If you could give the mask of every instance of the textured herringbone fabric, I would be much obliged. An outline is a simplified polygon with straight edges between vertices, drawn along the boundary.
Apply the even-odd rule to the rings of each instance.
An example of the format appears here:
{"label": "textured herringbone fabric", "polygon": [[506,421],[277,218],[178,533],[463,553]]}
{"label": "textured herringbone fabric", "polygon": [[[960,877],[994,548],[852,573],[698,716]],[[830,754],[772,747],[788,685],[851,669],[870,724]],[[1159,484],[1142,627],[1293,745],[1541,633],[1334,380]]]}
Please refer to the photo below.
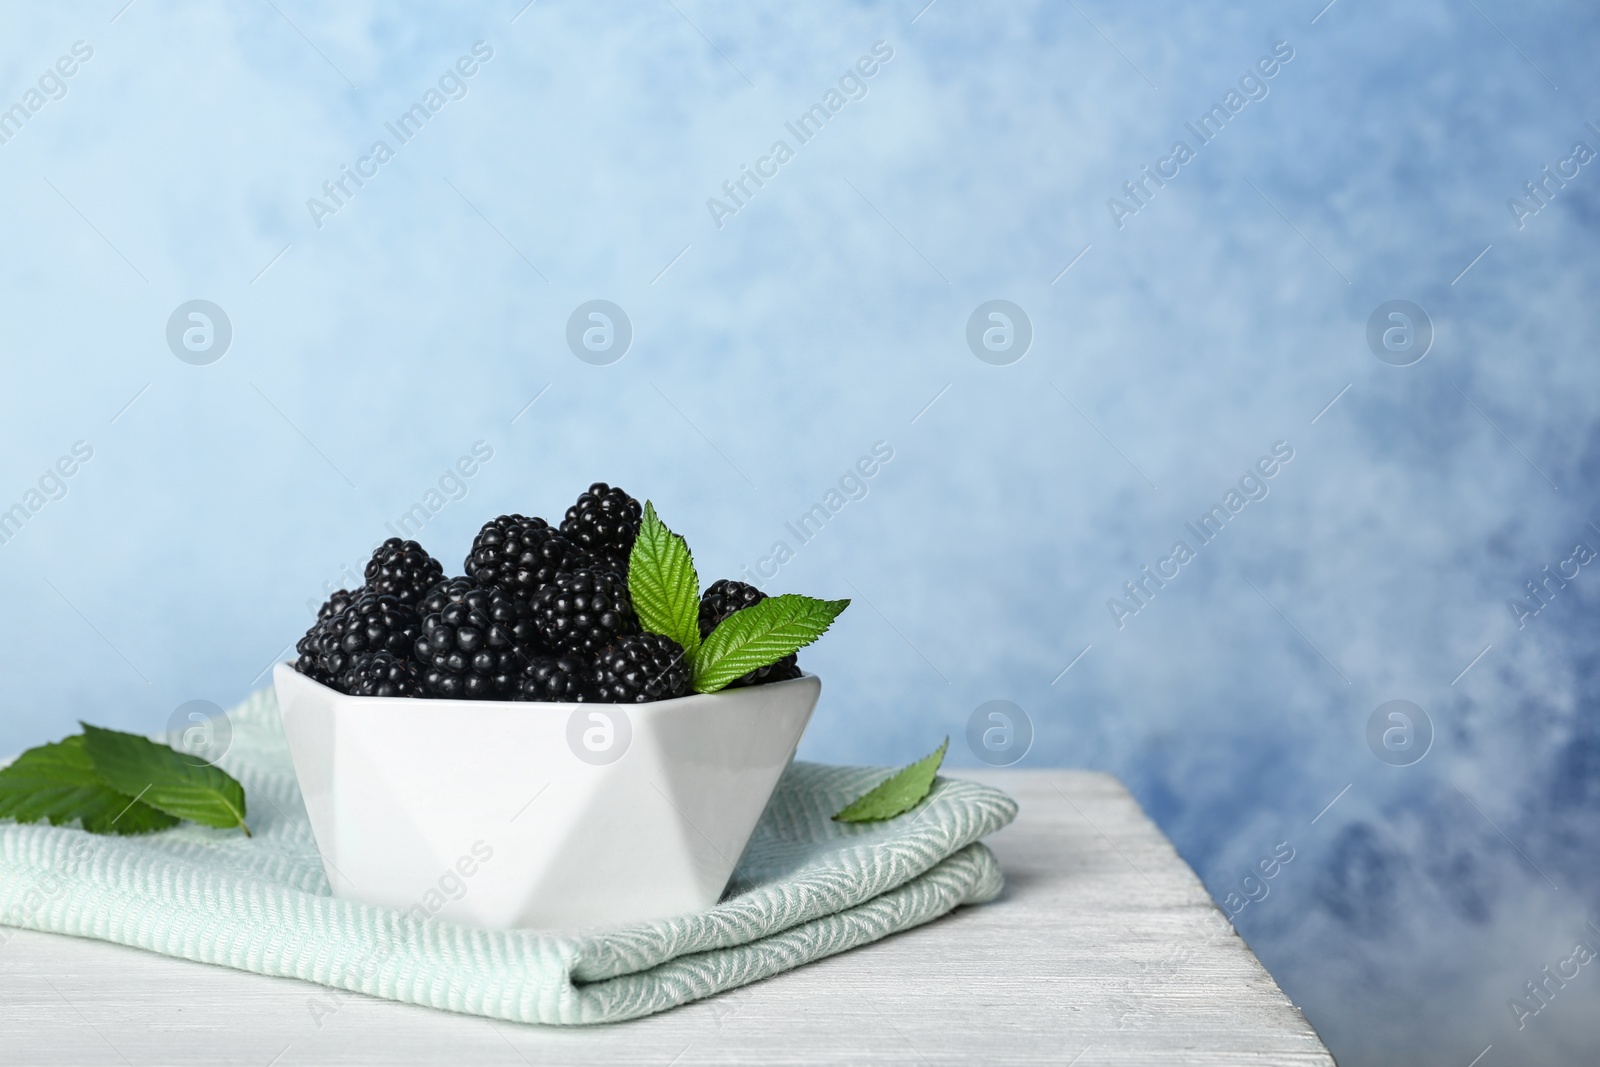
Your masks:
{"label": "textured herringbone fabric", "polygon": [[926,922],[962,904],[990,900],[1002,887],[999,866],[978,839],[1012,820],[1016,804],[1002,793],[973,783],[942,779],[918,811],[887,823],[852,826],[832,822],[830,815],[881,778],[883,770],[795,763],[783,779],[722,902],[704,912],[587,935],[484,931],[449,925],[332,897],[305,817],[270,689],[230,712],[234,741],[222,763],[247,789],[254,838],[189,825],[143,838],[95,837],[75,829],[0,824],[0,923],[117,942],[178,957],[312,982],[410,1003],[528,1023],[583,1024],[631,1019],[727,990]]}

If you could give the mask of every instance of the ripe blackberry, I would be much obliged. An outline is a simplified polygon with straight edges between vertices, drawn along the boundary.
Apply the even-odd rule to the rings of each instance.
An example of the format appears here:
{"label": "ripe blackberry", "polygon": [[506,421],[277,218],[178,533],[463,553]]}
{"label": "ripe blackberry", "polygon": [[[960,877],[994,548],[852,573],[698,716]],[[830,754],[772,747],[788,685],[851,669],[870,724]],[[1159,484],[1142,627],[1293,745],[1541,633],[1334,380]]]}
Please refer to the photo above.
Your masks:
{"label": "ripe blackberry", "polygon": [[333,593],[330,597],[320,608],[318,614],[318,621],[323,620],[343,613],[360,594],[365,591],[364,587],[353,591],[341,589]]}
{"label": "ripe blackberry", "polygon": [[[358,592],[343,611],[333,611],[315,624],[296,647],[300,654],[297,669],[328,685],[336,685],[360,653],[387,652],[399,657],[407,657],[419,631],[417,610],[393,596],[363,590]],[[336,606],[332,598],[326,608]]]}
{"label": "ripe blackberry", "polygon": [[624,574],[634,541],[641,525],[642,511],[640,503],[619,487],[612,487],[603,482],[592,484],[566,512],[560,530],[570,540],[594,556],[612,563]]}
{"label": "ripe blackberry", "polygon": [[[767,594],[754,586],[739,581],[723,579],[715,582],[704,593],[699,605],[698,626],[703,640],[723,620],[738,611],[767,599]],[[733,688],[791,679],[801,676],[796,654],[792,653],[774,663],[747,673],[728,685]]]}
{"label": "ripe blackberry", "polygon": [[468,575],[484,585],[494,585],[522,600],[529,600],[559,573],[576,569],[588,563],[588,555],[541,518],[516,515],[503,515],[483,525],[475,538],[464,566]]}
{"label": "ripe blackberry", "polygon": [[423,667],[425,688],[431,696],[452,699],[497,699],[510,693],[525,664],[540,650],[527,603],[495,587],[481,585],[470,578],[452,578],[439,582],[423,599],[421,629],[414,643],[414,655]]}
{"label": "ripe blackberry", "polygon": [[798,665],[797,655],[792,653],[769,665],[750,672],[730,682],[727,688],[735,688],[765,684],[798,678],[803,674]]}
{"label": "ripe blackberry", "polygon": [[414,605],[437,583],[444,578],[443,567],[416,542],[395,537],[387,540],[376,550],[365,569],[366,588],[381,594],[394,595],[404,603]]}
{"label": "ripe blackberry", "polygon": [[592,655],[620,637],[639,633],[640,627],[624,580],[608,569],[586,568],[558,576],[536,594],[532,607],[535,622],[546,644],[559,651]]}
{"label": "ripe blackberry", "polygon": [[722,579],[712,583],[701,597],[698,612],[698,623],[702,640],[723,620],[737,611],[766,599],[767,595],[755,586],[734,580]]}
{"label": "ripe blackberry", "polygon": [[593,700],[594,663],[586,657],[562,654],[536,656],[524,667],[512,697],[513,700],[552,702],[585,702]]}
{"label": "ripe blackberry", "polygon": [[423,672],[422,666],[408,656],[397,656],[389,651],[371,653],[360,653],[354,656],[349,666],[339,678],[339,688],[345,693],[356,696],[397,697],[420,697],[424,695]]}
{"label": "ripe blackberry", "polygon": [[621,637],[600,653],[595,670],[595,695],[597,701],[607,703],[642,703],[687,695],[690,691],[691,672],[682,647],[670,638],[659,634],[642,633]]}
{"label": "ripe blackberry", "polygon": [[333,685],[337,679],[325,669],[318,666],[320,651],[331,625],[330,621],[345,612],[361,590],[354,592],[342,589],[337,591],[319,608],[317,619],[295,646],[298,656],[294,664],[297,671],[327,685]]}

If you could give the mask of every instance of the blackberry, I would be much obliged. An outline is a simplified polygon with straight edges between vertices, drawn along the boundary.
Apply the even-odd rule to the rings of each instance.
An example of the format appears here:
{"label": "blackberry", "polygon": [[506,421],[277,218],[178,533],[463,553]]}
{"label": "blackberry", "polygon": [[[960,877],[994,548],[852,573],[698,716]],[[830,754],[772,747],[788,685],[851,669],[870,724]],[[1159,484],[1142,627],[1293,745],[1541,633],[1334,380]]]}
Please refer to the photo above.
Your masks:
{"label": "blackberry", "polygon": [[365,591],[364,587],[353,591],[339,589],[320,607],[318,614],[318,621],[323,620],[343,613],[360,594]]}
{"label": "blackberry", "polygon": [[430,695],[450,699],[495,699],[510,693],[525,664],[540,650],[527,603],[493,586],[483,586],[468,577],[440,581],[423,599],[420,606],[424,613],[414,647],[415,657],[423,667],[425,688]]}
{"label": "blackberry", "polygon": [[624,580],[609,570],[586,568],[558,576],[538,592],[532,605],[534,619],[545,642],[557,651],[593,655],[617,638],[640,633],[640,628]]}
{"label": "blackberry", "polygon": [[634,541],[641,525],[642,511],[640,503],[619,487],[612,487],[603,482],[592,484],[565,513],[560,529],[568,539],[597,558],[610,562],[624,575]]}
{"label": "blackberry", "polygon": [[338,593],[325,607],[330,613],[319,620],[296,647],[301,654],[296,668],[325,684],[336,685],[360,653],[386,652],[402,658],[408,655],[419,631],[417,610],[393,596],[362,590],[353,597],[343,611],[335,611]]}
{"label": "blackberry", "polygon": [[424,695],[423,672],[421,665],[407,656],[399,656],[387,651],[357,654],[339,679],[339,688],[345,693],[356,696],[397,697],[420,697]]}
{"label": "blackberry", "polygon": [[443,566],[430,555],[415,541],[395,537],[387,540],[376,550],[365,568],[366,588],[381,594],[394,595],[404,603],[414,605],[437,583],[444,578]]}
{"label": "blackberry", "polygon": [[792,653],[769,665],[750,672],[730,682],[727,688],[736,688],[788,680],[799,678],[802,672],[798,665],[797,655]]}
{"label": "blackberry", "polygon": [[[767,594],[754,586],[739,581],[723,579],[715,582],[704,593],[699,605],[698,626],[703,640],[723,620],[738,611],[767,599]],[[733,688],[791,679],[801,676],[796,654],[792,653],[774,663],[747,673],[728,685]]]}
{"label": "blackberry", "polygon": [[755,586],[734,580],[722,579],[712,583],[701,597],[698,610],[698,624],[702,639],[708,636],[716,625],[735,612],[765,600],[768,596]]}
{"label": "blackberry", "polygon": [[330,620],[335,619],[347,609],[359,593],[341,589],[337,591],[319,608],[317,619],[296,644],[297,657],[294,666],[297,671],[327,685],[332,685],[337,679],[327,670],[318,666],[320,651],[331,625]]}
{"label": "blackberry", "polygon": [[526,701],[561,702],[584,702],[593,700],[594,664],[588,658],[564,654],[536,656],[524,667],[512,699]]}
{"label": "blackberry", "polygon": [[619,638],[600,654],[595,669],[595,693],[597,701],[607,703],[642,703],[687,695],[690,691],[691,672],[682,647],[670,638],[659,634],[641,633]]}
{"label": "blackberry", "polygon": [[529,600],[559,573],[577,569],[589,562],[587,555],[542,518],[513,515],[503,515],[483,525],[475,538],[464,566],[468,575],[484,585],[493,585],[523,600]]}

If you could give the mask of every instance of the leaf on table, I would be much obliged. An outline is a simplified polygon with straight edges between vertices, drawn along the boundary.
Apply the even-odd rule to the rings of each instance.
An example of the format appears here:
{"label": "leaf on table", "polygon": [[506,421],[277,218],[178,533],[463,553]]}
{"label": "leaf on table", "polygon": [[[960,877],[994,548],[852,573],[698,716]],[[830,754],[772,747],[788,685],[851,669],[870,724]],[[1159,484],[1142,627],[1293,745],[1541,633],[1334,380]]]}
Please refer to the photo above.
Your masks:
{"label": "leaf on table", "polygon": [[847,599],[828,601],[792,594],[771,597],[735,612],[722,621],[706,638],[694,663],[694,690],[704,693],[717,691],[749,672],[771,664],[818,639],[851,601]]}
{"label": "leaf on table", "polygon": [[668,528],[659,518],[651,502],[646,501],[641,527],[634,541],[629,560],[628,591],[644,631],[668,636],[683,648],[688,662],[692,665],[701,642],[698,626],[699,589],[697,573],[685,539]]}
{"label": "leaf on table", "polygon": [[74,735],[63,740],[30,749],[0,771],[0,818],[10,818],[22,824],[47,820],[54,826],[78,820],[85,831],[100,834],[138,834],[168,829],[180,820],[106,784],[100,779],[86,751],[83,735]]}
{"label": "leaf on table", "polygon": [[216,766],[194,762],[168,747],[139,736],[84,724],[84,749],[101,779],[114,788],[172,816],[215,827],[242,829],[247,836],[245,794],[239,782]]}
{"label": "leaf on table", "polygon": [[853,822],[881,821],[903,814],[920,804],[930,791],[949,744],[948,736],[942,745],[928,756],[898,771],[833,816],[834,821]]}

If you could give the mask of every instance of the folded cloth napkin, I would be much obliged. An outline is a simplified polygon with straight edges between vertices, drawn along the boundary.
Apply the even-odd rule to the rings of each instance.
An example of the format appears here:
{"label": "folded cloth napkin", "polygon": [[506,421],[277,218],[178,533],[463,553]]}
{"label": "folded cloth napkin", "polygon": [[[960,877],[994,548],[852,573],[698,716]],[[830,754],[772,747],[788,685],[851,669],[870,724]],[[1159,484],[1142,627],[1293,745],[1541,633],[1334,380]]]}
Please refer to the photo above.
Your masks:
{"label": "folded cloth napkin", "polygon": [[1005,793],[970,782],[940,778],[922,807],[891,821],[854,825],[834,823],[830,815],[883,778],[884,770],[795,762],[781,781],[722,901],[703,912],[588,934],[476,930],[332,897],[302,804],[271,689],[258,692],[228,715],[233,741],[220,764],[245,785],[253,837],[191,825],[137,838],[94,836],[72,828],[0,823],[0,924],[102,939],[178,957],[311,982],[409,1003],[526,1023],[591,1024],[639,1017],[724,991],[884,937],[997,895],[1003,878],[993,855],[977,840],[1011,822],[1017,806]]}

